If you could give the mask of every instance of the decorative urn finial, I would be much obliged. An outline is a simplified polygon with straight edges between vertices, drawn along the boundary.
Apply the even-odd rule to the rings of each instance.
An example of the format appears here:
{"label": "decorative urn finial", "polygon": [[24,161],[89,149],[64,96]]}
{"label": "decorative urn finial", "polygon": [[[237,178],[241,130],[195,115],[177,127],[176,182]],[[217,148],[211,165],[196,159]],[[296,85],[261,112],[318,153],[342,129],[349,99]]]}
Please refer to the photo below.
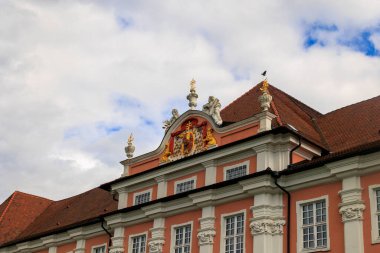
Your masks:
{"label": "decorative urn finial", "polygon": [[[269,107],[270,109],[270,104],[272,100],[272,96],[269,94],[269,90],[268,89],[269,85],[267,81],[267,78],[265,78],[262,83],[262,87],[260,89],[262,92],[262,94],[258,99],[260,103],[260,105],[262,109],[262,111],[268,111]],[[263,74],[265,77],[266,71]]]}
{"label": "decorative urn finial", "polygon": [[196,82],[193,78],[190,83],[190,92],[187,97],[187,100],[189,100],[189,104],[188,104],[191,110],[195,110],[197,105],[197,101],[198,95],[196,92],[196,88],[195,86]]}
{"label": "decorative urn finial", "polygon": [[134,139],[132,133],[131,133],[128,139],[128,143],[126,147],[125,146],[125,151],[128,159],[131,159],[133,156],[133,154],[135,150],[135,146],[133,144]]}

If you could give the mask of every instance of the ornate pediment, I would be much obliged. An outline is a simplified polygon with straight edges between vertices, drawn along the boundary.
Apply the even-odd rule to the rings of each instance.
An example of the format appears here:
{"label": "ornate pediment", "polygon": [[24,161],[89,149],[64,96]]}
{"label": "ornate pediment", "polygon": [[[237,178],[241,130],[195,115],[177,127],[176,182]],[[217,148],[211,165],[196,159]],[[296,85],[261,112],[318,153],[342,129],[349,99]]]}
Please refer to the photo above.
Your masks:
{"label": "ornate pediment", "polygon": [[165,145],[165,149],[160,159],[160,163],[165,163],[173,161],[198,153],[217,146],[217,143],[213,133],[213,129],[211,128],[206,120],[202,120],[198,118],[189,118],[184,121],[180,126],[178,130],[170,133],[169,141]]}

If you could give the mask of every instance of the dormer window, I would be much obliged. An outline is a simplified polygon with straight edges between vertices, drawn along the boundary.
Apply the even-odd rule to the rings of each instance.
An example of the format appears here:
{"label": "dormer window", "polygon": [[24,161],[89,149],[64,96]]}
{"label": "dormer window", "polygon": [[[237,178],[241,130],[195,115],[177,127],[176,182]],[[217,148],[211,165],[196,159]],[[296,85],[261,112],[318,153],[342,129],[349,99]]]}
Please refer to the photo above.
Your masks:
{"label": "dormer window", "polygon": [[245,162],[238,164],[224,167],[224,179],[226,180],[230,180],[244,176],[248,174],[249,162],[250,161],[245,161]]}

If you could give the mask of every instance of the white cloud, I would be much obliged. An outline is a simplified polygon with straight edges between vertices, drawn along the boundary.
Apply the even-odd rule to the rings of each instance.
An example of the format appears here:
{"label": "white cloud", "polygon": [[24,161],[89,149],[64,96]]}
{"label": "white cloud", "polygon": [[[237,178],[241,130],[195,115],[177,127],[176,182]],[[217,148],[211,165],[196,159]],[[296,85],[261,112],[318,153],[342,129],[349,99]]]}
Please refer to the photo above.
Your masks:
{"label": "white cloud", "polygon": [[[17,189],[55,199],[66,197],[118,177],[123,169],[117,162],[124,159],[123,147],[130,132],[135,133],[136,153],[140,154],[153,150],[160,142],[163,134],[161,121],[170,115],[170,109],[175,106],[182,112],[187,109],[188,82],[194,77],[198,81],[199,107],[212,95],[218,97],[225,106],[260,81],[260,73],[267,68],[271,83],[319,110],[326,112],[379,94],[380,58],[370,57],[338,44],[332,34],[320,34],[321,38],[330,41],[329,46],[304,48],[305,26],[317,22],[337,25],[339,37],[378,25],[380,20],[380,9],[366,1],[334,1],[295,1],[286,4],[281,1],[217,1],[158,2],[154,1],[78,1],[74,2],[62,1],[9,1],[0,3],[0,107],[0,172],[8,177],[6,182],[0,184],[0,201]],[[378,34],[371,37],[378,49]]]}

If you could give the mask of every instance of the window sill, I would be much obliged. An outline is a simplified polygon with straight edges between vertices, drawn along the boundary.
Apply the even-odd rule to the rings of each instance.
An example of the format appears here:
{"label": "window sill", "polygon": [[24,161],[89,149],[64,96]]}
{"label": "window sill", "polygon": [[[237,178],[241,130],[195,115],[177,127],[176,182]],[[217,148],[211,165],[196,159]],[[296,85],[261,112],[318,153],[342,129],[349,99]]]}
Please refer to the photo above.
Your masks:
{"label": "window sill", "polygon": [[298,252],[301,253],[315,253],[322,252],[326,252],[330,251],[330,248],[317,248],[313,249],[303,249],[300,251]]}
{"label": "window sill", "polygon": [[380,237],[377,238],[372,240],[372,244],[380,244]]}

